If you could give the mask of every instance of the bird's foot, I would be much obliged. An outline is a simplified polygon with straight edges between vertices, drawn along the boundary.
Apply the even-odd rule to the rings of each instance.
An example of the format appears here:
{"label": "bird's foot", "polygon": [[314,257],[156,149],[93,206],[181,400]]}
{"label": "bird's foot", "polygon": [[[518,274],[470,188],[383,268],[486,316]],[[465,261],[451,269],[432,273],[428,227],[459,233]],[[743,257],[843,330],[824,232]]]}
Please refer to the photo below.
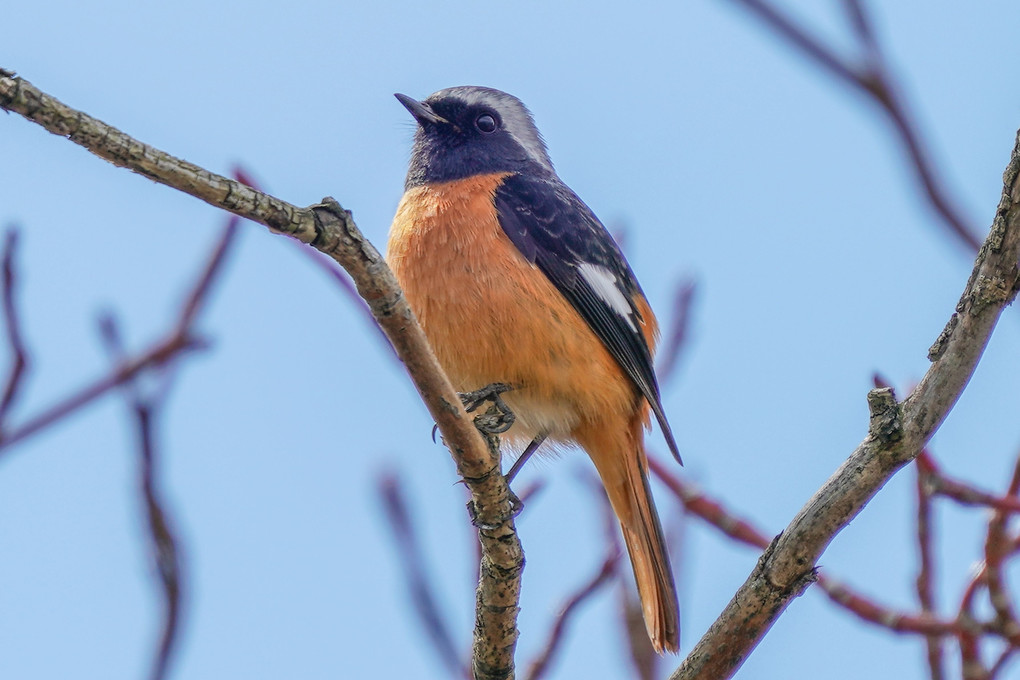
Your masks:
{"label": "bird's foot", "polygon": [[501,397],[502,394],[514,389],[512,385],[505,383],[492,383],[476,391],[459,394],[466,411],[473,412],[486,402],[491,401],[493,405],[486,413],[476,416],[474,420],[476,427],[483,432],[489,434],[501,434],[505,432],[512,426],[516,419],[514,414]]}

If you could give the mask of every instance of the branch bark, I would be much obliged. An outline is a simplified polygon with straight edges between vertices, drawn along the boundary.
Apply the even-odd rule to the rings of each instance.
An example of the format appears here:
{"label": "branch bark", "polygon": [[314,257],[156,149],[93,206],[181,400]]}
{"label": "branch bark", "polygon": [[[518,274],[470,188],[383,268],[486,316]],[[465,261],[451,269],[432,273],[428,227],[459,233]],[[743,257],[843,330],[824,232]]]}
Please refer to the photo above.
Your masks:
{"label": "branch bark", "polygon": [[[63,136],[105,160],[228,211],[300,240],[336,260],[349,274],[404,365],[449,448],[459,473],[471,493],[476,525],[497,538],[500,545],[522,552],[514,526],[510,493],[502,475],[498,456],[489,450],[440,367],[394,277],[377,249],[358,231],[350,212],[343,209],[335,200],[326,197],[321,204],[303,209],[180,159],[137,140],[111,126],[66,105],[9,71],[0,68],[0,108],[35,122],[52,133]],[[475,648],[489,643],[510,651],[511,660],[517,637],[516,605],[503,611],[513,615],[513,622],[502,626],[504,639],[480,643],[476,633]],[[479,602],[502,598],[506,593],[479,593]],[[504,674],[483,677],[513,678],[512,660]]]}
{"label": "branch bark", "polygon": [[852,520],[894,473],[917,456],[953,407],[972,375],[1003,308],[1015,298],[1019,284],[1017,265],[1020,246],[1020,133],[1004,175],[1003,194],[989,234],[979,252],[977,261],[954,313],[928,354],[933,365],[903,403],[897,403],[891,389],[875,389],[867,394],[871,416],[868,436],[771,544],[747,580],[670,680],[730,678],[794,597],[800,594],[813,580],[816,562],[833,537]]}

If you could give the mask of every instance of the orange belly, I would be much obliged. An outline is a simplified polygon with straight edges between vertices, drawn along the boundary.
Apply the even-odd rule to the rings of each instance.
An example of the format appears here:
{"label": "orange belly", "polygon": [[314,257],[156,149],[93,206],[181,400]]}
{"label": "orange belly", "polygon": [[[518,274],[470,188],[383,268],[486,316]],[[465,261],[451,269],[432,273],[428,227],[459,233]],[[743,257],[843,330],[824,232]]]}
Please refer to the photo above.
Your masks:
{"label": "orange belly", "polygon": [[493,195],[504,175],[496,174],[409,189],[400,203],[390,232],[387,259],[439,360],[458,391],[471,391],[494,382],[508,382],[516,387],[505,399],[518,418],[508,434],[513,445],[523,446],[537,434],[547,434],[553,441],[574,442],[574,431],[598,422],[604,414],[636,414],[642,407],[637,390],[581,316],[535,265],[525,260],[500,227],[493,205]]}

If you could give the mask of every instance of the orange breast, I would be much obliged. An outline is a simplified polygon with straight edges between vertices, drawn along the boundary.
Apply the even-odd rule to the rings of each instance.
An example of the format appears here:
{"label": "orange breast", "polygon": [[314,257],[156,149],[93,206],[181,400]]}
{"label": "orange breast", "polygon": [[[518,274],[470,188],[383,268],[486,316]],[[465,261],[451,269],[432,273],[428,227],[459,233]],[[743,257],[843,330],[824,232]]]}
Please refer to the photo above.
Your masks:
{"label": "orange breast", "polygon": [[585,321],[536,266],[526,261],[500,228],[492,197],[504,175],[493,174],[437,185],[412,188],[403,196],[391,229],[387,258],[439,359],[458,391],[471,391],[494,382],[509,382],[517,388],[505,397],[518,419],[508,434],[520,444],[543,432],[555,440],[574,441],[573,432],[609,414],[634,415],[641,408],[636,389]]}

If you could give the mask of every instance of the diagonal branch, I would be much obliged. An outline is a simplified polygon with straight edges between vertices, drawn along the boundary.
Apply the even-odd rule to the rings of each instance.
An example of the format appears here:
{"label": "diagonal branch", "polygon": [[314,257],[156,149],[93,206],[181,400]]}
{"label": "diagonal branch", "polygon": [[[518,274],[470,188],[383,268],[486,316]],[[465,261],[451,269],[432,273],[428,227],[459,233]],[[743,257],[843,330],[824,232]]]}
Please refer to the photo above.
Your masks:
{"label": "diagonal branch", "polygon": [[700,677],[727,678],[732,676],[789,603],[813,581],[818,558],[837,533],[852,520],[894,473],[917,456],[956,402],[971,377],[1004,307],[1016,297],[1018,282],[1017,260],[1020,250],[1020,134],[1004,175],[1004,190],[994,221],[961,297],[945,329],[928,353],[933,363],[921,381],[902,403],[897,403],[891,389],[875,389],[867,394],[871,416],[868,436],[767,549],[750,576],[672,678],[678,680]]}
{"label": "diagonal branch", "polygon": [[462,661],[446,618],[442,613],[436,597],[434,584],[427,574],[425,556],[420,544],[417,532],[414,527],[400,476],[393,472],[381,474],[378,480],[378,489],[400,559],[398,560],[402,567],[411,595],[412,603],[424,630],[445,667],[450,677],[470,678],[470,673]]}
{"label": "diagonal branch", "polygon": [[[153,561],[160,578],[164,613],[161,633],[152,664],[150,679],[163,680],[168,676],[171,655],[176,645],[181,617],[181,598],[184,582],[182,561],[172,522],[161,498],[158,482],[157,451],[154,432],[156,412],[166,391],[162,391],[156,396],[147,398],[133,381],[127,381],[122,387],[134,420],[140,463],[140,487],[149,533],[149,545]],[[100,318],[100,333],[114,361],[121,361],[124,353],[116,323],[112,315]]]}
{"label": "diagonal branch", "polygon": [[942,472],[933,457],[924,452],[917,458],[917,464],[922,470],[926,478],[926,483],[930,494],[941,496],[951,499],[963,506],[984,506],[1003,513],[1010,514],[1020,513],[1020,499],[1012,495],[998,496],[976,488],[970,484],[955,479]]}
{"label": "diagonal branch", "polygon": [[144,371],[163,366],[185,352],[201,348],[205,345],[193,332],[194,321],[206,299],[211,286],[237,230],[236,217],[225,232],[202,272],[197,283],[182,306],[181,312],[169,334],[133,358],[121,359],[112,372],[66,397],[12,429],[0,431],[0,458],[7,454],[12,446],[43,430],[53,423],[66,417],[94,401],[111,390],[127,383]]}
{"label": "diagonal branch", "polygon": [[[1009,533],[1006,527],[1011,514],[1000,509],[993,513],[988,525],[985,547],[985,582],[991,603],[996,614],[997,623],[1015,636],[1020,635],[1016,613],[1004,576],[1004,562],[1011,550]],[[1017,459],[1007,494],[1008,498],[1016,499],[1020,489],[1020,458]]]}
{"label": "diagonal branch", "polygon": [[593,596],[617,574],[620,554],[617,546],[611,549],[594,576],[567,600],[555,620],[544,647],[537,657],[531,662],[527,675],[528,680],[540,680],[548,674],[553,660],[563,643],[567,626],[583,603]]}
{"label": "diagonal branch", "polygon": [[[329,197],[321,204],[307,208],[298,207],[153,148],[43,92],[15,74],[0,67],[0,108],[20,115],[55,134],[65,137],[108,161],[292,237],[310,245],[333,258],[346,269],[399,356],[443,436],[461,476],[472,495],[471,504],[490,566],[506,574],[516,574],[518,592],[523,556],[513,522],[511,496],[500,469],[499,457],[482,440],[431,350],[390,269],[374,246],[361,235],[350,213]],[[499,639],[482,640],[476,629],[475,652],[490,645],[513,654],[517,637],[516,624],[503,628]],[[513,664],[491,670],[489,677],[513,678]],[[479,602],[501,595],[479,591]],[[505,609],[516,617],[516,606]]]}
{"label": "diagonal branch", "polygon": [[673,378],[678,366],[680,359],[687,347],[691,322],[691,309],[697,286],[695,279],[689,279],[677,285],[674,294],[673,307],[670,319],[670,330],[665,336],[658,356],[659,368],[657,372],[660,384],[666,384]]}
{"label": "diagonal branch", "polygon": [[15,292],[17,279],[14,261],[18,242],[18,230],[13,227],[7,231],[2,256],[2,307],[9,347],[12,355],[10,371],[0,399],[0,441],[2,441],[7,416],[22,385],[28,362],[28,354],[22,337],[20,321],[15,303]]}
{"label": "diagonal branch", "polygon": [[[915,583],[919,602],[924,613],[932,615],[936,612],[935,585],[935,562],[933,542],[933,487],[931,480],[933,476],[927,466],[923,465],[922,461],[930,457],[925,449],[918,457],[916,466],[917,474],[916,486],[918,503],[917,514],[917,538],[919,557],[919,570]],[[926,638],[927,657],[931,680],[941,680],[945,677],[943,641],[937,636],[931,635]]]}
{"label": "diagonal branch", "polygon": [[860,0],[843,0],[852,25],[863,53],[862,65],[856,66],[849,63],[766,0],[733,0],[748,10],[782,38],[836,78],[871,98],[889,118],[914,169],[915,174],[929,201],[950,231],[973,252],[977,252],[980,243],[974,229],[963,216],[939,175],[917,126],[901,96],[873,32],[870,20]]}
{"label": "diagonal branch", "polygon": [[[159,407],[164,403],[174,364],[166,364],[159,389],[146,396],[135,382],[137,373],[126,379],[121,386],[135,422],[140,464],[140,490],[147,520],[151,553],[160,580],[164,613],[160,638],[154,657],[150,677],[154,680],[163,680],[168,677],[170,660],[177,643],[181,620],[184,567],[172,519],[160,492],[157,448],[154,429]],[[183,305],[175,335],[186,336],[200,311],[207,304],[214,282],[219,278],[227,254],[237,235],[239,219],[231,215],[221,237]],[[124,364],[126,355],[117,324],[112,316],[102,316],[100,320],[100,334],[114,364]]]}

